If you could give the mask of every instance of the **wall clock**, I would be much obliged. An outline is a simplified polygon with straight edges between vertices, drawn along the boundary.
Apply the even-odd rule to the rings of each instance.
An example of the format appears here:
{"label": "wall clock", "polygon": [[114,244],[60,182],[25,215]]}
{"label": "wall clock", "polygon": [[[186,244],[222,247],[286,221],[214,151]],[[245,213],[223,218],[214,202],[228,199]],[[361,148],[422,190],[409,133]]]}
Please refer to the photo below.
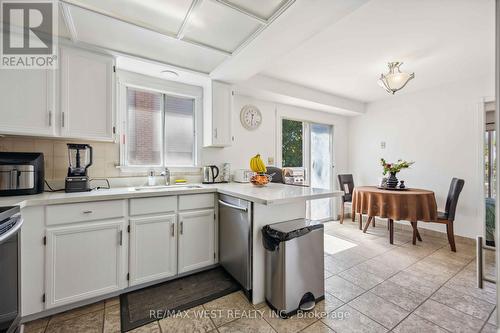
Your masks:
{"label": "wall clock", "polygon": [[262,116],[260,111],[256,106],[252,105],[246,105],[242,107],[240,114],[240,120],[243,127],[249,130],[254,130],[258,128],[261,124],[262,122]]}

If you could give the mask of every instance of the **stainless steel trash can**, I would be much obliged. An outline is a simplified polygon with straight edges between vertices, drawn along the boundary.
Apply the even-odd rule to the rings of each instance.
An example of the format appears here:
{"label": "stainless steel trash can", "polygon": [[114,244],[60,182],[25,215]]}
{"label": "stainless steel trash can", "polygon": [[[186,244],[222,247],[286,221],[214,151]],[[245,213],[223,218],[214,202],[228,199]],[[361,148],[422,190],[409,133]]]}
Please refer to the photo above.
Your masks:
{"label": "stainless steel trash can", "polygon": [[266,250],[265,259],[265,278],[266,284],[265,295],[268,305],[282,317],[289,317],[299,310],[311,310],[319,300],[324,299],[324,228],[321,222],[304,219],[298,219],[264,226],[262,230],[263,244]]}

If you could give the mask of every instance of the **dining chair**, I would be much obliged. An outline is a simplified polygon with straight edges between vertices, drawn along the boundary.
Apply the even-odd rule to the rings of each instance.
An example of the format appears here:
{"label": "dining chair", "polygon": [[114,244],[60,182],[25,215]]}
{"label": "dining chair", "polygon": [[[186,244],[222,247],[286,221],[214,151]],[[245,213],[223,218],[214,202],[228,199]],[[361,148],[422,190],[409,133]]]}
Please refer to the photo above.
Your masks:
{"label": "dining chair", "polygon": [[[342,224],[344,219],[345,211],[345,203],[352,203],[352,195],[354,188],[354,182],[352,174],[339,174],[338,177],[340,188],[344,193],[342,197],[341,212],[340,223]],[[359,217],[362,224],[362,215],[360,212]],[[352,221],[355,222],[355,215],[352,216]],[[361,230],[361,223],[360,228]]]}
{"label": "dining chair", "polygon": [[453,178],[451,182],[445,206],[444,212],[438,211],[436,223],[446,224],[447,234],[448,240],[452,251],[456,253],[453,225],[455,218],[456,209],[458,201],[459,196],[463,188],[465,183],[463,179]]}
{"label": "dining chair", "polygon": [[274,183],[284,183],[283,174],[283,170],[280,168],[269,166],[267,166],[266,169],[267,169],[266,174],[271,175],[272,177],[271,182]]}

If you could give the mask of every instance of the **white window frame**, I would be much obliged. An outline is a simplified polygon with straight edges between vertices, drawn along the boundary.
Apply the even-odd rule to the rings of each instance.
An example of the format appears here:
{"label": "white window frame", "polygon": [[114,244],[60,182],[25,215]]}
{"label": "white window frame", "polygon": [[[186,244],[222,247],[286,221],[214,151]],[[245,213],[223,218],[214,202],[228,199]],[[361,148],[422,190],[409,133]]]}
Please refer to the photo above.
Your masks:
{"label": "white window frame", "polygon": [[[200,132],[202,123],[203,88],[173,81],[165,80],[125,71],[118,71],[117,76],[118,119],[119,125],[120,157],[120,168],[122,172],[141,173],[150,170],[155,170],[160,171],[167,167],[172,170],[180,170],[199,169],[201,158],[202,136]],[[162,138],[161,165],[129,165],[127,159],[127,139],[128,121],[127,88],[143,90],[162,94],[161,102],[162,110],[161,120],[163,124],[161,128],[162,132]],[[166,149],[165,132],[165,112],[164,108],[165,100],[169,96],[174,97],[189,98],[194,100],[194,165],[170,165],[165,162]]]}

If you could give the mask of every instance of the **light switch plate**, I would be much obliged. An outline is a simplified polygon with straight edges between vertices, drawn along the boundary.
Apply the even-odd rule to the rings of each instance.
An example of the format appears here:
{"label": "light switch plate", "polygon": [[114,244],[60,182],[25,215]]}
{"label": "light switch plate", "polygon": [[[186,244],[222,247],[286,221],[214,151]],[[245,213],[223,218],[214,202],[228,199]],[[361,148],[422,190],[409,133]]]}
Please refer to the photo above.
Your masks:
{"label": "light switch plate", "polygon": [[268,157],[268,163],[266,164],[270,165],[274,165],[274,157]]}

